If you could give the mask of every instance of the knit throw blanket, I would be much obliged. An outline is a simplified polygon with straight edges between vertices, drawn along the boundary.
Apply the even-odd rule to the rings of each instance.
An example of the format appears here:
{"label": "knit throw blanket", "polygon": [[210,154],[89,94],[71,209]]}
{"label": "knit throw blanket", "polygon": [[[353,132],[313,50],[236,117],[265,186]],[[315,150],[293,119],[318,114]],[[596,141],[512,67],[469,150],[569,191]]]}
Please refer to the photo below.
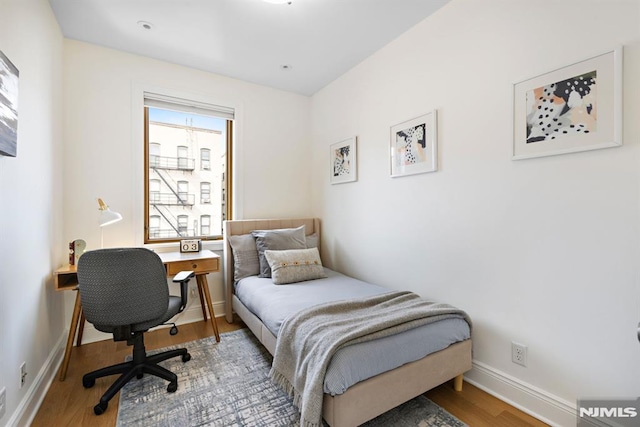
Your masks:
{"label": "knit throw blanket", "polygon": [[395,291],[364,299],[340,301],[317,305],[295,314],[285,320],[279,331],[273,363],[270,373],[271,379],[293,397],[294,404],[301,412],[301,427],[318,427],[322,425],[323,386],[326,370],[334,353],[342,347],[387,336],[450,317],[459,317],[465,319],[471,326],[471,321],[465,312],[449,305],[424,301],[415,293]]}

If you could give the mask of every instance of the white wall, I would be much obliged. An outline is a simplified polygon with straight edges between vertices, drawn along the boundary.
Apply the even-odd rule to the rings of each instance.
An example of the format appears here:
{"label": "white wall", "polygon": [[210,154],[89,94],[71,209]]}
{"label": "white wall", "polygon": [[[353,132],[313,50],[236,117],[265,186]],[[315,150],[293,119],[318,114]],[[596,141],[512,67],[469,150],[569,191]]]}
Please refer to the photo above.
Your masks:
{"label": "white wall", "polygon": [[[640,313],[639,261],[640,107],[640,3],[636,0],[595,1],[455,0],[312,97],[314,213],[323,219],[323,261],[354,276],[394,288],[406,288],[432,299],[450,302],[468,311],[474,321],[474,369],[467,378],[558,424],[572,425],[576,398],[590,396],[640,396],[640,346],[635,335]],[[625,45],[624,147],[521,161],[511,161],[511,105],[512,83],[586,58],[621,44]],[[389,127],[434,109],[439,110],[439,172],[393,179],[389,178]],[[358,135],[358,182],[338,185],[329,185],[328,145],[353,135]],[[510,359],[511,340],[528,345],[528,368],[513,364]]]}
{"label": "white wall", "polygon": [[102,197],[113,209],[123,213],[123,221],[105,230],[105,246],[117,244],[141,244],[134,237],[134,228],[143,220],[133,215],[139,201],[132,197],[144,184],[133,176],[143,168],[133,161],[141,156],[144,141],[132,140],[143,123],[133,122],[137,113],[131,110],[138,87],[164,88],[189,95],[204,96],[236,107],[241,113],[236,141],[240,150],[236,171],[242,192],[240,203],[245,217],[289,215],[304,215],[310,212],[309,179],[302,179],[308,158],[309,98],[171,64],[67,39],[65,43],[64,73],[65,91],[65,158],[71,163],[65,170],[65,205],[69,207],[65,214],[65,238],[84,238],[91,248],[100,244],[100,233],[97,227],[96,197]]}
{"label": "white wall", "polygon": [[[63,262],[66,253],[62,239],[61,152],[61,128],[62,36],[47,0],[0,0],[0,49],[19,69],[18,132],[17,157],[13,158],[0,156],[0,293],[0,388],[6,387],[6,413],[0,420],[0,425],[28,425],[27,419],[47,387],[49,378],[41,376],[42,371],[55,368],[53,358],[64,330],[62,295],[53,290],[52,271]],[[25,386],[20,388],[19,365],[26,360],[28,373]]]}
{"label": "white wall", "polygon": [[[100,233],[96,198],[101,196],[112,209],[121,213],[125,219],[104,229],[104,247],[141,245],[143,217],[143,145],[142,90],[167,90],[172,94],[204,99],[219,105],[235,107],[238,119],[235,131],[234,201],[239,212],[238,218],[258,218],[296,216],[307,216],[311,214],[310,180],[307,172],[310,156],[310,98],[172,64],[72,40],[66,39],[64,43],[64,124],[65,146],[64,236],[66,240],[85,239],[88,249],[100,248]],[[212,274],[209,279],[216,315],[222,315],[223,299],[222,274]],[[73,295],[67,295],[68,321],[72,310]],[[198,309],[197,301],[189,301],[196,314]]]}

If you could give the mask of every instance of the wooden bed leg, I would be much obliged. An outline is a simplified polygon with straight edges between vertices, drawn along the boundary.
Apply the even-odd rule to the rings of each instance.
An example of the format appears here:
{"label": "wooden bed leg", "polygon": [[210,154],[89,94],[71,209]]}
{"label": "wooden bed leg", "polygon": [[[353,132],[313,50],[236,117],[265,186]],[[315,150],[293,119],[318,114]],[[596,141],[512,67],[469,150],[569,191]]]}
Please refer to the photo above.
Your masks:
{"label": "wooden bed leg", "polygon": [[458,392],[461,392],[463,387],[463,374],[460,374],[454,378],[454,390]]}

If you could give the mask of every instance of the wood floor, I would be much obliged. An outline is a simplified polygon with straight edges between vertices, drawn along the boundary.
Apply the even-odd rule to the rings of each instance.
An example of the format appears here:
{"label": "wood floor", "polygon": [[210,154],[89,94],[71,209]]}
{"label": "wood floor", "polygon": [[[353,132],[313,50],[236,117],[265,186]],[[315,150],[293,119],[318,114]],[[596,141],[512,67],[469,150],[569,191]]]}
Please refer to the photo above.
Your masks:
{"label": "wood floor", "polygon": [[[66,380],[62,382],[55,378],[31,426],[36,427],[86,426],[95,427],[114,427],[116,422],[119,394],[112,399],[106,412],[100,416],[94,415],[93,408],[116,377],[109,377],[97,380],[95,386],[89,390],[82,387],[82,375],[98,368],[118,363],[130,354],[131,348],[124,343],[108,340],[73,348]],[[463,392],[455,392],[450,381],[430,391],[425,395],[471,427],[510,427],[545,426],[545,424],[465,382]],[[210,322],[197,322],[179,326],[179,335],[170,336],[167,329],[156,330],[145,335],[146,350],[151,350],[182,342],[187,342],[214,335]],[[217,322],[222,334],[245,326],[241,321],[229,325],[222,317]]]}

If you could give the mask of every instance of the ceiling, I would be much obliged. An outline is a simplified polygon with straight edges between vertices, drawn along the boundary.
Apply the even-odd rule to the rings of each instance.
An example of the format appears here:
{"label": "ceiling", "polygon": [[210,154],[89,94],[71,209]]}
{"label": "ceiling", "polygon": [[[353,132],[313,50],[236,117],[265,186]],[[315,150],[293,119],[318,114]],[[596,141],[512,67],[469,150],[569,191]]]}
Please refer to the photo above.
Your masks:
{"label": "ceiling", "polygon": [[[65,37],[157,59],[305,95],[313,94],[413,26],[446,4],[450,0],[293,0],[291,4],[272,4],[259,0],[49,0]],[[151,29],[144,29],[140,21],[151,23]]]}

